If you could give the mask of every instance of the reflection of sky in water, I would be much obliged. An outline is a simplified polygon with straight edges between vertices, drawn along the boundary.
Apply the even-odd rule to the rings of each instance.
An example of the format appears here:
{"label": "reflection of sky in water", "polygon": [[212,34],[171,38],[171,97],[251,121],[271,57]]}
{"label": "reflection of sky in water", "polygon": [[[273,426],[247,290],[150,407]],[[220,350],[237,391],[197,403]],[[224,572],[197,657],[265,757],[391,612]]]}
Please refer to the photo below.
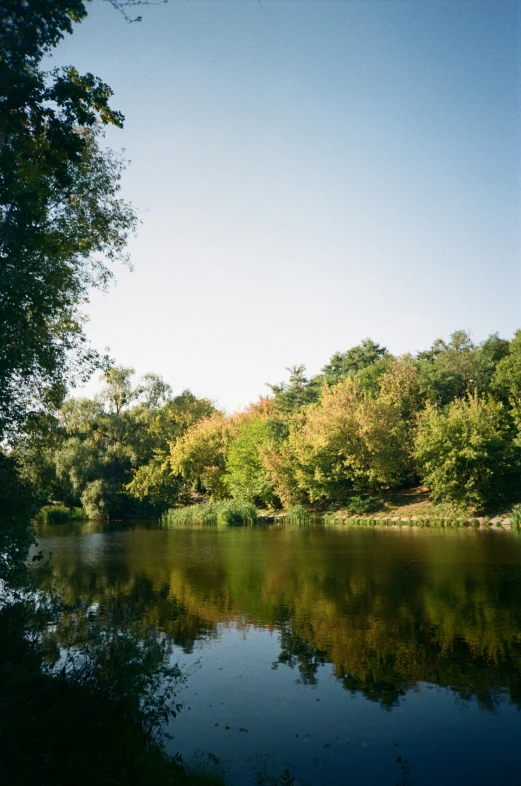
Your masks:
{"label": "reflection of sky in water", "polygon": [[[104,524],[97,522],[89,522],[83,526],[76,524],[47,527],[50,537],[41,538],[41,534],[39,534],[38,548],[33,547],[28,558],[41,549],[46,557],[56,555],[74,555],[84,563],[92,566],[98,565],[101,560],[105,566],[108,560],[112,560],[116,564],[121,564],[121,554],[125,541],[125,533],[119,532],[90,532],[89,528],[102,529]],[[63,533],[64,537],[58,537]]]}
{"label": "reflection of sky in water", "polygon": [[390,786],[403,782],[403,771],[397,757],[407,760],[410,770],[406,783],[425,786],[458,785],[488,786],[508,780],[514,784],[521,770],[519,739],[521,732],[521,714],[510,704],[503,702],[495,714],[479,709],[475,700],[464,702],[450,690],[422,682],[390,710],[343,689],[328,663],[319,668],[317,685],[309,686],[298,683],[298,670],[281,665],[275,671],[272,667],[280,652],[279,634],[252,628],[246,632],[229,628],[221,630],[218,639],[198,647],[192,656],[181,656],[186,666],[200,658],[200,666],[193,674],[180,696],[185,706],[168,728],[173,737],[166,747],[171,754],[178,752],[188,761],[197,761],[209,753],[222,760],[229,784],[254,784],[256,771],[278,779],[287,767],[299,784],[322,785],[364,784]]}

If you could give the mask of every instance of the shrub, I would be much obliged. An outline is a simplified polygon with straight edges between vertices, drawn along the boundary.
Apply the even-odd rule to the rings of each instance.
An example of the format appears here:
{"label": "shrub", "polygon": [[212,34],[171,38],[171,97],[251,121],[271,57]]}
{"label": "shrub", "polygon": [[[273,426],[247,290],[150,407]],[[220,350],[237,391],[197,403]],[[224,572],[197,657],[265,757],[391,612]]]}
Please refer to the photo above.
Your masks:
{"label": "shrub", "polygon": [[255,506],[251,503],[239,501],[224,501],[216,504],[217,512],[217,526],[238,526],[246,524],[254,524],[257,520],[257,514]]}
{"label": "shrub", "polygon": [[85,510],[77,507],[69,508],[63,505],[47,505],[40,509],[36,517],[36,521],[46,524],[57,524],[66,523],[71,521],[86,520],[88,516]]}
{"label": "shrub", "polygon": [[117,484],[98,478],[87,484],[81,496],[81,500],[83,507],[87,513],[88,518],[102,520],[108,519],[111,512],[117,508],[117,502],[119,497]]}
{"label": "shrub", "polygon": [[359,496],[352,496],[346,504],[346,508],[356,514],[363,514],[377,511],[381,509],[382,505],[381,501],[376,497],[371,497],[363,498]]}

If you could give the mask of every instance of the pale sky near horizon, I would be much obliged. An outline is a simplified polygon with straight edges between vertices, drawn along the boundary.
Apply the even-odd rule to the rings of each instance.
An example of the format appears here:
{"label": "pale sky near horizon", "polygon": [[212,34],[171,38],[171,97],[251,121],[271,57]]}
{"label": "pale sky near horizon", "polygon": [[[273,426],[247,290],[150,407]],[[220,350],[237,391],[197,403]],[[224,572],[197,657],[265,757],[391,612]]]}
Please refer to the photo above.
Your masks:
{"label": "pale sky near horizon", "polygon": [[110,130],[106,141],[132,161],[123,178],[122,195],[136,206],[143,224],[129,247],[135,271],[116,269],[117,284],[106,294],[92,293],[87,334],[97,349],[109,348],[117,363],[161,374],[178,393],[186,387],[232,411],[269,392],[264,383],[285,380],[288,366],[304,363],[309,374],[317,373],[335,351],[347,349],[369,336],[396,354],[424,349],[457,329],[467,329],[477,343],[496,331],[508,339],[521,324],[521,5],[516,1],[449,0],[171,0],[165,5],[139,8],[143,22],[129,25],[107,2],[92,0],[87,19],[53,51],[52,65],[72,65],[101,77],[115,90],[112,105],[126,115],[124,131]]}

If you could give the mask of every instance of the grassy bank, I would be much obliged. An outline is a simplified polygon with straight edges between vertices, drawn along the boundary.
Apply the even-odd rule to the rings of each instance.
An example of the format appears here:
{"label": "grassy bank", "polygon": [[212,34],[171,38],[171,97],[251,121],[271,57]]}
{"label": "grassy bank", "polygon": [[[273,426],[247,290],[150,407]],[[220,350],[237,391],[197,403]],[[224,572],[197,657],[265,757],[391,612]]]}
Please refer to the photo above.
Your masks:
{"label": "grassy bank", "polygon": [[405,526],[428,527],[472,527],[476,528],[501,527],[516,529],[521,529],[521,506],[517,505],[485,511],[478,515],[477,511],[448,504],[434,504],[426,489],[419,487],[398,492],[382,494],[379,498],[368,498],[372,503],[372,510],[363,511],[358,501],[353,505],[348,505],[336,511],[330,511],[324,514],[324,521],[329,524],[357,524],[375,526]]}
{"label": "grassy bank", "polygon": [[395,493],[389,493],[378,496],[354,496],[340,509],[324,511],[310,506],[299,505],[285,510],[260,510],[250,503],[231,501],[210,502],[169,510],[161,518],[163,525],[174,527],[197,527],[212,526],[223,527],[259,524],[274,524],[286,526],[301,526],[321,521],[329,525],[344,525],[434,527],[444,528],[457,527],[485,528],[494,527],[521,529],[521,505],[479,515],[474,511],[456,507],[451,505],[433,503],[425,489],[420,487]]}

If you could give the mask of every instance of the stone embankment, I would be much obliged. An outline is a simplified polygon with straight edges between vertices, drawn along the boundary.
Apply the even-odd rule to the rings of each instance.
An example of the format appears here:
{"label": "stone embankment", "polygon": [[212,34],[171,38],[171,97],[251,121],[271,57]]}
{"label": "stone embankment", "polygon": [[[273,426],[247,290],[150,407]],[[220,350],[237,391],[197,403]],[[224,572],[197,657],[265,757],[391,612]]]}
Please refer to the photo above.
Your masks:
{"label": "stone embankment", "polygon": [[337,522],[341,524],[351,524],[382,525],[397,528],[405,526],[414,527],[470,527],[478,529],[493,529],[512,530],[511,518],[502,516],[489,517],[459,518],[424,516],[389,516],[381,515],[367,516],[347,515],[338,514],[329,518],[329,522]]}

